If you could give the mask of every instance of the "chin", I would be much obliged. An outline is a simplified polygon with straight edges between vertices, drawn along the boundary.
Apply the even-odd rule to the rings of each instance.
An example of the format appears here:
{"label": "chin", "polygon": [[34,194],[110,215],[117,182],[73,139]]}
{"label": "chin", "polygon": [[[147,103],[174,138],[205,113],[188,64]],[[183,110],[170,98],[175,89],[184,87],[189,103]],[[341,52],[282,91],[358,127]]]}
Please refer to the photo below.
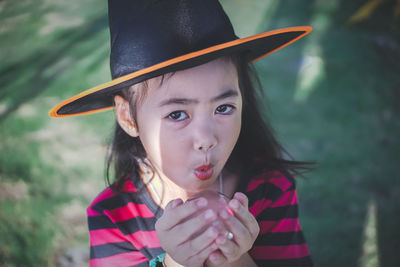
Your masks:
{"label": "chin", "polygon": [[194,187],[188,188],[187,192],[190,192],[197,193],[202,191],[211,189],[211,188],[215,182],[218,178],[218,176],[215,178],[211,178],[206,181],[197,180],[201,183],[198,183],[194,184]]}

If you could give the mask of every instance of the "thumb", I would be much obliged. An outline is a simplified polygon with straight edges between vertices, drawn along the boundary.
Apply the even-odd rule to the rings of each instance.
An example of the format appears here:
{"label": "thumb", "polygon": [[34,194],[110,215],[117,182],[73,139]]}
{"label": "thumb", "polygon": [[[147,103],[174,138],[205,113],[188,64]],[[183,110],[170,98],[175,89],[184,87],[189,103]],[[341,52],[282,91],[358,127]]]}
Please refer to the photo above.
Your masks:
{"label": "thumb", "polygon": [[167,204],[165,209],[171,209],[176,207],[182,204],[183,203],[182,199],[178,198],[173,200],[172,200]]}

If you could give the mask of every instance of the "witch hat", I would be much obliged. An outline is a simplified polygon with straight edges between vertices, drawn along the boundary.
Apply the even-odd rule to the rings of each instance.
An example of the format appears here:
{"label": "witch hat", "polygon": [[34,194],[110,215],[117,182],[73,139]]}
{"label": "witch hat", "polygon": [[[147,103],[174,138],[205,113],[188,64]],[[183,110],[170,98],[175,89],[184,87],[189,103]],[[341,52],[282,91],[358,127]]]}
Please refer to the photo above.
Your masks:
{"label": "witch hat", "polygon": [[222,56],[240,53],[247,61],[255,61],[284,47],[304,36],[311,31],[311,27],[305,26],[280,29],[266,32],[244,38],[238,38],[235,34],[231,23],[218,0],[108,0],[111,43],[110,63],[112,80],[85,91],[64,101],[53,108],[48,114],[53,117],[61,117],[87,114],[114,107],[113,96],[122,89],[160,75],[197,66]]}

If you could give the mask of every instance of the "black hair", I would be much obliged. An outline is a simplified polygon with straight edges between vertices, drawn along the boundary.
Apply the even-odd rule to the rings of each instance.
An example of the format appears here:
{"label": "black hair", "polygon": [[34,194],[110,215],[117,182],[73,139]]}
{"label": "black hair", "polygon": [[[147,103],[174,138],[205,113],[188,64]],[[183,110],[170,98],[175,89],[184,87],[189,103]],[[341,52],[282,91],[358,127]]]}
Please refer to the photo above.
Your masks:
{"label": "black hair", "polygon": [[[243,103],[242,114],[242,125],[240,134],[237,142],[225,166],[229,170],[239,175],[240,179],[239,184],[239,188],[244,186],[251,177],[257,173],[263,171],[279,171],[292,179],[292,174],[301,174],[304,170],[309,170],[312,163],[295,161],[283,147],[279,143],[275,137],[274,132],[266,120],[262,117],[260,99],[263,99],[263,91],[257,74],[252,64],[247,62],[241,55],[235,55],[230,57],[236,68],[239,79],[239,85],[242,96]],[[139,165],[141,162],[146,164],[146,152],[138,136],[135,138],[128,135],[116,122],[114,133],[107,160],[106,178],[109,185],[113,184],[112,188],[119,191],[124,181],[128,179],[140,179],[140,172]],[[145,93],[148,85],[146,82],[133,86],[137,88],[128,88],[121,91],[120,95],[129,101],[133,120],[135,120],[137,105]],[[114,178],[111,180],[111,166],[114,170]],[[152,166],[147,163],[147,167],[153,170]],[[161,83],[166,76],[162,76],[160,81]]]}

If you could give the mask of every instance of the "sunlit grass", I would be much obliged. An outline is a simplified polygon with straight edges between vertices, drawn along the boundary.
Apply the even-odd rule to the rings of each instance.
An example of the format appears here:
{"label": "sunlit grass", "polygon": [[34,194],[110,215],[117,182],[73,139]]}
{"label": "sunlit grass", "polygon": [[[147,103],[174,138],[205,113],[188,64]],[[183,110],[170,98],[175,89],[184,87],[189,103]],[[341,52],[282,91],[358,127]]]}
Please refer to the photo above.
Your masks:
{"label": "sunlit grass", "polygon": [[296,91],[294,95],[294,100],[298,102],[305,102],[311,93],[315,90],[318,85],[324,78],[325,74],[324,67],[325,69],[323,58],[320,57],[320,53],[316,52],[313,56],[304,55],[303,60],[301,66],[299,70],[298,80],[296,88]]}
{"label": "sunlit grass", "polygon": [[303,50],[303,58],[299,69],[298,76],[294,98],[296,102],[305,102],[309,96],[318,86],[325,77],[325,64],[321,49],[321,42],[322,36],[326,34],[331,24],[332,17],[338,7],[339,1],[321,1],[321,0],[314,3],[315,11],[311,19],[310,24],[313,28],[312,32],[304,42],[308,42]]}
{"label": "sunlit grass", "polygon": [[362,250],[362,254],[360,260],[360,267],[380,267],[378,254],[377,233],[377,228],[376,230],[377,223],[376,216],[377,218],[376,209],[376,205],[372,199],[368,205],[367,215],[364,227],[363,239]]}

